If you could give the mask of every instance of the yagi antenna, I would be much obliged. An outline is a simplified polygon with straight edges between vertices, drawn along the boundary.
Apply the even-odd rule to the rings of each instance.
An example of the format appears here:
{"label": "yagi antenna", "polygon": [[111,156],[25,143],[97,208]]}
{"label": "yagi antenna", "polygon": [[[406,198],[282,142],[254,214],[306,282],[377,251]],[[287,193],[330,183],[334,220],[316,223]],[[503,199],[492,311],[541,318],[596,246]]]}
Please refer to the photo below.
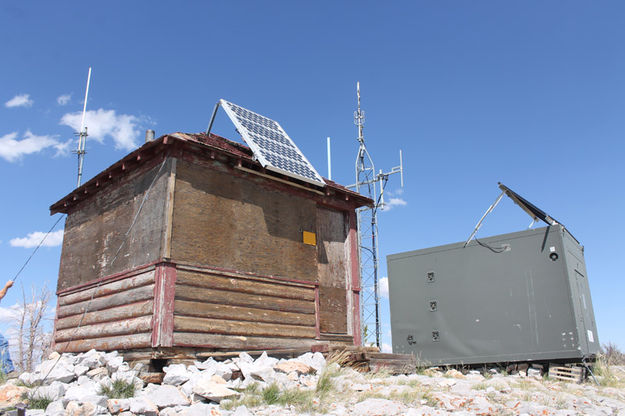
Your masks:
{"label": "yagi antenna", "polygon": [[87,105],[88,95],[90,83],[91,73],[92,68],[89,67],[88,75],[83,106],[80,129],[77,135],[79,136],[78,147],[75,152],[78,157],[78,168],[77,183],[77,187],[80,187],[81,183],[83,169],[84,157],[86,153],[85,149],[86,145],[87,131],[87,126],[85,126],[86,109]]}

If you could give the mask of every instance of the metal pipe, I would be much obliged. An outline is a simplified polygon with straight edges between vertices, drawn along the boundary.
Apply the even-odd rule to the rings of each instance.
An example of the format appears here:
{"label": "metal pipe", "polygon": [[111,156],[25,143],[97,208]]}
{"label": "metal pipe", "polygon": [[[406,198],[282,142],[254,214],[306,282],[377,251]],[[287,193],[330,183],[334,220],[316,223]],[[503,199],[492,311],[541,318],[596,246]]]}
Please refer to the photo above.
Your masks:
{"label": "metal pipe", "polygon": [[218,101],[215,105],[209,124],[206,131],[206,135],[209,135],[213,125],[216,115],[217,112],[220,105],[220,101]]}
{"label": "metal pipe", "polygon": [[477,232],[481,226],[482,223],[486,216],[495,208],[502,198],[505,193],[506,192],[502,192],[498,197],[494,203],[490,206],[481,218],[474,229],[470,236],[465,243],[463,247],[463,248],[466,247],[471,240]]}
{"label": "metal pipe", "polygon": [[327,137],[327,153],[328,173],[328,179],[332,180],[331,160],[331,138],[329,137]]}

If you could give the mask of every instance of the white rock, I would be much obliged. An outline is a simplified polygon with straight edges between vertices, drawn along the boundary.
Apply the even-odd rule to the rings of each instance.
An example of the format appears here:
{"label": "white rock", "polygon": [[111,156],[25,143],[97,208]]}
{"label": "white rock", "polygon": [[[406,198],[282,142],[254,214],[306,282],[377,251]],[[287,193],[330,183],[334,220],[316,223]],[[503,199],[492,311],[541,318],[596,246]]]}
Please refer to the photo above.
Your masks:
{"label": "white rock", "polygon": [[48,385],[41,386],[33,390],[32,397],[37,399],[41,399],[46,398],[55,401],[61,399],[64,395],[69,385],[56,381]]}
{"label": "white rock", "polygon": [[319,373],[326,365],[326,361],[322,354],[318,352],[312,353],[308,352],[294,359],[308,365],[313,368]]}
{"label": "white rock", "polygon": [[108,353],[106,357],[105,356],[106,362],[106,366],[109,371],[109,372],[113,373],[117,371],[119,369],[123,362],[123,358],[124,357],[115,355],[116,356],[108,356]]}
{"label": "white rock", "polygon": [[95,396],[99,396],[99,386],[94,382],[90,383],[84,383],[81,385],[73,384],[67,389],[64,396],[65,402],[72,401],[82,402],[85,397]]}
{"label": "white rock", "polygon": [[74,367],[74,373],[76,377],[81,376],[85,374],[89,371],[89,367],[84,365],[77,365],[75,366]]}
{"label": "white rock", "polygon": [[189,400],[177,387],[170,385],[160,385],[150,384],[141,392],[140,396],[145,398],[154,404],[159,408],[169,407],[181,405],[185,406],[191,403]]}
{"label": "white rock", "polygon": [[165,408],[161,410],[160,409],[159,416],[178,416],[180,412],[173,407],[168,407],[170,408]]}
{"label": "white rock", "polygon": [[26,416],[40,416],[45,414],[45,411],[42,409],[26,409]]}
{"label": "white rock", "polygon": [[158,416],[158,410],[157,406],[145,397],[138,397],[129,399],[130,403],[130,412],[134,414],[138,414],[148,416]]}
{"label": "white rock", "polygon": [[177,414],[180,416],[193,416],[222,415],[222,413],[219,408],[220,407],[213,404],[200,403],[196,403],[182,410]]}
{"label": "white rock", "polygon": [[62,401],[60,400],[55,400],[48,405],[44,413],[48,416],[60,416],[64,415],[65,412],[65,408]]}
{"label": "white rock", "polygon": [[193,386],[192,392],[207,399],[219,403],[223,399],[236,397],[240,394],[233,390],[229,389],[226,385],[209,380],[201,379]]}
{"label": "white rock", "polygon": [[239,405],[231,415],[232,416],[252,416],[252,413],[248,410],[246,406],[242,405],[240,407]]}
{"label": "white rock", "polygon": [[105,364],[104,353],[95,350],[91,350],[79,357],[79,364],[85,366],[89,367],[91,369],[95,369],[104,365]]}
{"label": "white rock", "polygon": [[97,380],[98,380],[103,377],[108,377],[108,370],[104,367],[100,367],[87,371],[86,376],[92,379]]}
{"label": "white rock", "polygon": [[130,399],[109,399],[107,402],[107,407],[110,413],[117,413],[130,410]]}
{"label": "white rock", "polygon": [[191,376],[190,372],[186,368],[185,364],[173,364],[163,368],[165,375],[163,381],[164,384],[168,384],[177,386],[182,384],[189,380]]}
{"label": "white rock", "polygon": [[395,415],[403,414],[405,410],[404,406],[396,402],[384,399],[371,398],[356,404],[353,408],[353,413],[360,416]]}

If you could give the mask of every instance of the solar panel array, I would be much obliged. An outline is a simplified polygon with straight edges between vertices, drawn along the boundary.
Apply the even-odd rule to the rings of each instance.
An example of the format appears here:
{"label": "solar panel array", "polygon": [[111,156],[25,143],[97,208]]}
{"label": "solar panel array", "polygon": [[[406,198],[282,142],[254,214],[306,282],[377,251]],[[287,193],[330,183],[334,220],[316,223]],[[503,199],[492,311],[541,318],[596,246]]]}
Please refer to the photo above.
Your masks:
{"label": "solar panel array", "polygon": [[322,178],[278,123],[273,120],[222,99],[220,103],[244,140],[250,147],[256,157],[263,167],[320,186],[326,185]]}

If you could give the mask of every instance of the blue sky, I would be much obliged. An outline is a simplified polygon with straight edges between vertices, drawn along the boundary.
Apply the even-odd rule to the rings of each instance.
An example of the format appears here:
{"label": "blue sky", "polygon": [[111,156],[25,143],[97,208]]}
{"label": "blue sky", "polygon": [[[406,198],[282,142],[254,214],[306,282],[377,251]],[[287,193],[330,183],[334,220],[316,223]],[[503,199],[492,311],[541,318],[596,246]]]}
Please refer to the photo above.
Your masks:
{"label": "blue sky", "polygon": [[[367,145],[378,168],[395,167],[399,148],[404,152],[406,186],[400,196],[396,177],[386,188],[405,202],[380,215],[380,255],[389,254],[463,240],[498,193],[497,182],[501,181],[564,223],[585,246],[586,260],[601,343],[613,342],[625,349],[623,325],[625,282],[620,261],[625,200],[623,196],[625,115],[625,5],[621,2],[510,2],[491,1],[395,2],[177,2],[39,2],[5,1],[0,5],[0,175],[3,193],[0,259],[9,280],[32,251],[26,241],[10,241],[48,230],[57,218],[49,216],[48,206],[72,190],[76,177],[74,125],[82,104],[88,66],[93,66],[85,181],[141,144],[144,130],[151,127],[159,135],[175,131],[196,132],[205,130],[214,103],[221,97],[278,120],[321,174],[326,175],[325,137],[333,137],[333,179],[344,184],[352,183],[357,144],[353,117],[356,80],[361,83]],[[61,247],[43,247],[19,279],[26,288],[45,283],[55,288]],[[479,237],[527,228],[530,219],[509,200],[504,200],[479,232]],[[240,140],[222,112],[213,131],[226,137]],[[390,343],[387,305],[384,301],[384,343]],[[14,305],[21,293],[12,289],[2,306]],[[381,275],[386,276],[386,263],[381,262]]]}

